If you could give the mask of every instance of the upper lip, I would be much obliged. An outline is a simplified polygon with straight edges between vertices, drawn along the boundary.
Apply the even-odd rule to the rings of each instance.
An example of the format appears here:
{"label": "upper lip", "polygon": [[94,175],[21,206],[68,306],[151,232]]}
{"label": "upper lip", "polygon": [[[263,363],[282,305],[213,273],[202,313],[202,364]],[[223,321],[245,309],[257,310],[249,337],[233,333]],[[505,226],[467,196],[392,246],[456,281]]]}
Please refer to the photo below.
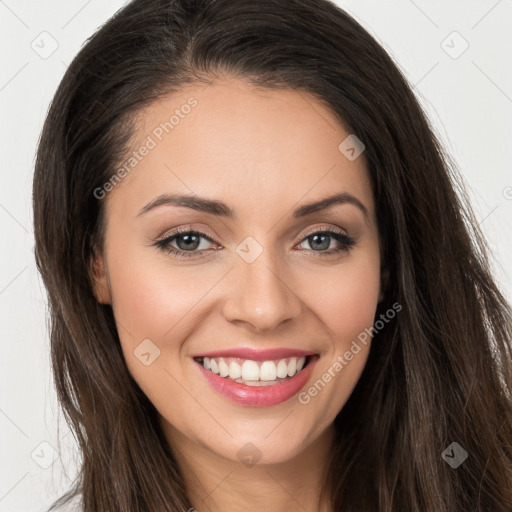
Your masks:
{"label": "upper lip", "polygon": [[276,360],[291,357],[303,357],[315,355],[317,352],[290,348],[259,349],[247,348],[229,348],[231,349],[226,349],[202,353],[191,356],[195,358],[209,357],[207,358],[224,357],[230,357],[250,360],[261,361]]}

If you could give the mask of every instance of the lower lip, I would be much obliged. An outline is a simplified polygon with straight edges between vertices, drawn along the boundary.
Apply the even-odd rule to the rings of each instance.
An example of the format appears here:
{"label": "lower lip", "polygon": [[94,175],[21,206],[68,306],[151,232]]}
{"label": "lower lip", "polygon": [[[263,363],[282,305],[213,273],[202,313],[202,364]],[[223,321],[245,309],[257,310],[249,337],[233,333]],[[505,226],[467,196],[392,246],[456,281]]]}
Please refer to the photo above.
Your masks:
{"label": "lower lip", "polygon": [[218,392],[227,398],[240,404],[251,406],[270,406],[279,404],[289,399],[299,392],[307,382],[312,374],[313,368],[318,360],[318,356],[314,356],[306,367],[293,377],[286,379],[283,383],[265,386],[250,386],[239,383],[231,379],[219,376],[210,371],[205,369],[201,363],[196,362],[199,366],[201,372],[213,388]]}

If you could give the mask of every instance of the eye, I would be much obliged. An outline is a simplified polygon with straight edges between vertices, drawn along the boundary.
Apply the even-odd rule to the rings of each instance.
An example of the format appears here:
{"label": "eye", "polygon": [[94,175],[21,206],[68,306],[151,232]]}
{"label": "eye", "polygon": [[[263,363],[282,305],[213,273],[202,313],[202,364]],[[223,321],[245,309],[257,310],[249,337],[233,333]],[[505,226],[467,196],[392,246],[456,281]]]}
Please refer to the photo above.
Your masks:
{"label": "eye", "polygon": [[[309,244],[316,256],[328,256],[343,252],[349,252],[356,243],[354,239],[343,232],[332,229],[325,229],[323,230],[315,231],[307,234],[300,245],[304,244],[306,241]],[[333,248],[326,252],[325,249],[329,249],[333,241],[338,244],[338,248]]]}
{"label": "eye", "polygon": [[[196,253],[201,253],[208,249],[201,247],[201,238],[212,243],[214,242],[205,234],[201,232],[192,230],[188,226],[184,229],[182,228],[177,230],[169,236],[161,240],[157,241],[154,245],[178,257],[183,258],[199,255]],[[177,248],[172,245],[170,245],[176,242]],[[196,250],[200,248],[202,250]]]}
{"label": "eye", "polygon": [[[192,230],[188,225],[187,227],[178,229],[165,238],[157,241],[154,245],[179,258],[196,257],[202,257],[209,249],[201,246],[201,239],[214,243],[210,237],[201,231]],[[309,244],[315,257],[329,256],[344,252],[349,252],[356,243],[354,239],[341,231],[330,229],[325,229],[309,232],[302,240],[299,247],[306,242]],[[328,250],[333,241],[339,246]],[[178,247],[173,246],[174,242]]]}

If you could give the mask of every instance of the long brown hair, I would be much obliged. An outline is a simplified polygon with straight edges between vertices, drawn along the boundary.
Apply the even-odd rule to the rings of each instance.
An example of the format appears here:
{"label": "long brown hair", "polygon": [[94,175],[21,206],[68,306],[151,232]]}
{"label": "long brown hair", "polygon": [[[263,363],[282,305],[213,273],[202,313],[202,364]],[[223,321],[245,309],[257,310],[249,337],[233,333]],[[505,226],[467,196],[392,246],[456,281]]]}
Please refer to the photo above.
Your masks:
{"label": "long brown hair", "polygon": [[[103,248],[104,204],[93,193],[114,174],[133,134],[135,115],[161,96],[198,82],[205,84],[224,74],[265,87],[305,91],[324,103],[366,146],[365,155],[374,190],[387,286],[376,317],[397,302],[403,306],[399,316],[374,335],[368,361],[355,390],[335,420],[337,437],[323,490],[336,511],[423,512],[512,511],[512,312],[490,273],[486,245],[470,207],[457,168],[443,150],[403,75],[380,45],[350,15],[326,0],[134,0],[121,9],[89,39],[67,70],[51,104],[38,147],[33,189],[36,261],[48,293],[52,365],[58,398],[79,446],[82,463],[74,488],[54,506],[74,495],[81,496],[85,512],[187,511],[191,506],[184,490],[182,474],[159,426],[157,411],[135,382],[125,364],[111,306],[99,304],[93,294],[90,268],[93,248]],[[456,470],[440,454],[455,441],[469,456]]]}

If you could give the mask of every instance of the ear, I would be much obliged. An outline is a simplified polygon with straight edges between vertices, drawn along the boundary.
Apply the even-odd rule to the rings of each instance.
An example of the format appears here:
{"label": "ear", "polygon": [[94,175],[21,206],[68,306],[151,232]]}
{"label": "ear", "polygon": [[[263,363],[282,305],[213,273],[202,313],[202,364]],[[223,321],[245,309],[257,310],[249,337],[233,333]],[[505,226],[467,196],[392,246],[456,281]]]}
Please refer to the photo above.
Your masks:
{"label": "ear", "polygon": [[104,304],[111,304],[111,297],[108,274],[106,270],[106,266],[103,257],[98,250],[94,247],[90,271],[93,283],[93,288],[94,294],[98,302]]}
{"label": "ear", "polygon": [[386,291],[388,287],[389,277],[389,267],[385,267],[381,269],[381,278],[379,296],[378,303],[382,302],[386,294]]}

